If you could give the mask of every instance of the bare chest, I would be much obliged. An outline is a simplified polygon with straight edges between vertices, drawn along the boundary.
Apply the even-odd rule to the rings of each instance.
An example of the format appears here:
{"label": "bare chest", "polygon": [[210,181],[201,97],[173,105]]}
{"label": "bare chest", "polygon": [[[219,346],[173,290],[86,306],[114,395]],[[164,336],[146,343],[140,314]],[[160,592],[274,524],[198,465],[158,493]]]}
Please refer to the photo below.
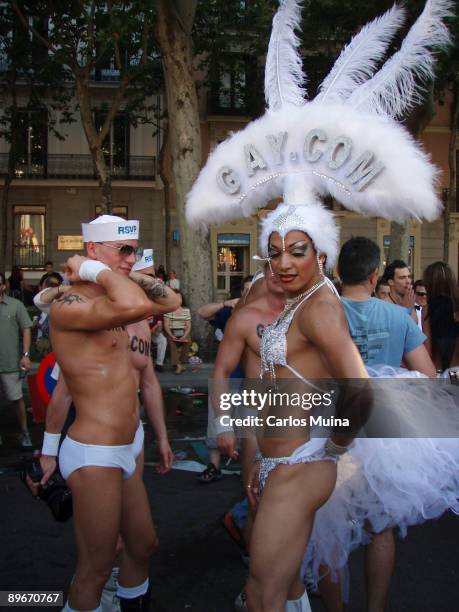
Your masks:
{"label": "bare chest", "polygon": [[147,365],[150,358],[151,342],[151,336],[149,326],[146,322],[142,322],[127,326],[127,330],[129,337],[129,344],[130,360],[135,370],[143,370]]}

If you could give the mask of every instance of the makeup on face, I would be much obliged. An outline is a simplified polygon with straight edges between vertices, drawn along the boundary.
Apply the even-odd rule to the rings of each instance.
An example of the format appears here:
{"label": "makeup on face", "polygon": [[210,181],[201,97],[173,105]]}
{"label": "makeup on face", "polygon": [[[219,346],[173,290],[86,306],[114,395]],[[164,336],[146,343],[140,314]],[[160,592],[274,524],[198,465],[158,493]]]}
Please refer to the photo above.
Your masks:
{"label": "makeup on face", "polygon": [[287,246],[285,245],[285,241],[286,240],[282,239],[282,250],[279,252],[278,248],[270,244],[269,247],[268,254],[271,259],[275,259],[281,255],[281,253],[285,252],[294,257],[300,257],[305,256],[311,246],[305,240],[301,241],[297,241]]}
{"label": "makeup on face", "polygon": [[317,259],[314,248],[311,241],[300,231],[292,231],[284,239],[280,245],[281,237],[274,234],[270,240],[268,252],[269,263],[274,273],[278,273],[280,282],[284,290],[291,292],[299,291],[304,286],[308,284],[317,271]]}

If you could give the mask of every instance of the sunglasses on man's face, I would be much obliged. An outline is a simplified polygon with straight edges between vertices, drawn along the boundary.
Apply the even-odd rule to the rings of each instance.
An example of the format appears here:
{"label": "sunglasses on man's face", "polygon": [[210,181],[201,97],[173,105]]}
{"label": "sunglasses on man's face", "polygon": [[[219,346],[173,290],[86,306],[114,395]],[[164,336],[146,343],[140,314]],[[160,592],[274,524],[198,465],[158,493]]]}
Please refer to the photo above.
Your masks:
{"label": "sunglasses on man's face", "polygon": [[128,257],[134,254],[136,261],[141,261],[143,254],[143,247],[134,247],[130,245],[125,244],[118,246],[108,244],[104,242],[100,242],[99,244],[118,250],[119,254],[124,257]]}
{"label": "sunglasses on man's face", "polygon": [[415,292],[417,296],[422,297],[423,297],[427,296],[427,292],[417,291]]}

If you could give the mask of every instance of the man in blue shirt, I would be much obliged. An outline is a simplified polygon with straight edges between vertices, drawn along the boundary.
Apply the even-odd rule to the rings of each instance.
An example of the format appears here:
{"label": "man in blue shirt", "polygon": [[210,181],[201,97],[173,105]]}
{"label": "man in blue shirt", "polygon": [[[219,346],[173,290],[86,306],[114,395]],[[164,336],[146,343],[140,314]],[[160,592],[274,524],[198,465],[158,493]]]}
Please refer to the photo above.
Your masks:
{"label": "man in blue shirt", "polygon": [[[378,271],[380,263],[380,250],[377,244],[365,237],[355,237],[346,242],[341,249],[338,262],[338,272],[342,282],[342,301],[348,322],[350,333],[366,366],[385,365],[399,368],[402,363],[410,370],[416,370],[430,377],[436,377],[435,368],[424,345],[425,337],[411,317],[407,308],[392,304],[372,297],[378,280]],[[395,546],[392,529],[375,534],[366,551],[367,593],[367,610],[384,611],[395,558]]]}
{"label": "man in blue shirt", "polygon": [[402,360],[409,370],[417,370],[429,376],[435,376],[433,365],[424,346],[425,337],[408,313],[408,309],[371,297],[377,284],[380,253],[379,247],[372,241],[364,237],[356,237],[345,243],[341,250],[338,263],[339,274],[343,284],[342,299],[351,335],[366,366],[385,365],[400,367]]}

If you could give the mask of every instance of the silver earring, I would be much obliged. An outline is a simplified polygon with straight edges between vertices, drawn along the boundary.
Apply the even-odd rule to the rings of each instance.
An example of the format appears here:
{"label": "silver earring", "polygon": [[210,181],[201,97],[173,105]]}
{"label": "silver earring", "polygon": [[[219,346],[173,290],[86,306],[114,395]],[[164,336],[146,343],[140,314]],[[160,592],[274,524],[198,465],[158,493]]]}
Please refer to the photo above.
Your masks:
{"label": "silver earring", "polygon": [[319,256],[319,254],[316,255],[317,259],[317,263],[319,268],[320,275],[323,276],[324,272],[323,271],[323,263]]}

